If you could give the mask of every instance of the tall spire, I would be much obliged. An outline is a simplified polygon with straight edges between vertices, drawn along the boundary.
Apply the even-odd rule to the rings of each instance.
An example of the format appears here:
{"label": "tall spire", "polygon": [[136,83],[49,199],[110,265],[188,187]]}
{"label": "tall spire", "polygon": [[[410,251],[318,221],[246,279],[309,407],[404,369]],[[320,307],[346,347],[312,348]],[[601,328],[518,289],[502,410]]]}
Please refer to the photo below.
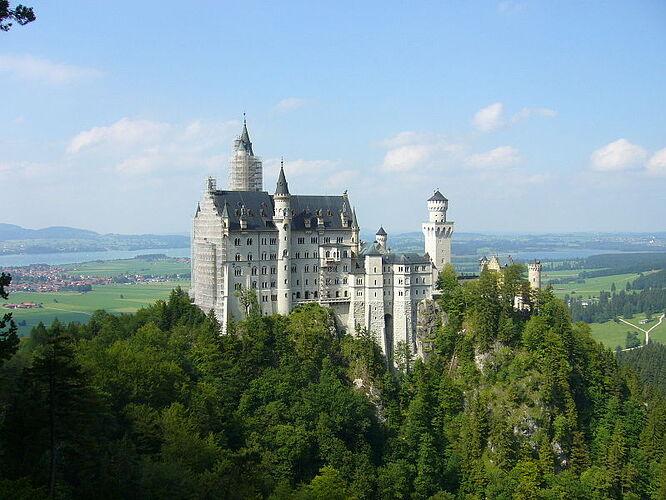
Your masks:
{"label": "tall spire", "polygon": [[288,185],[284,171],[283,159],[281,159],[281,166],[279,175],[276,188],[275,195],[290,195]]}
{"label": "tall spire", "polygon": [[246,152],[250,155],[253,155],[252,144],[250,140],[246,120],[244,112],[243,123],[243,127],[242,132],[239,138],[236,142],[235,149],[237,151],[242,150]]}

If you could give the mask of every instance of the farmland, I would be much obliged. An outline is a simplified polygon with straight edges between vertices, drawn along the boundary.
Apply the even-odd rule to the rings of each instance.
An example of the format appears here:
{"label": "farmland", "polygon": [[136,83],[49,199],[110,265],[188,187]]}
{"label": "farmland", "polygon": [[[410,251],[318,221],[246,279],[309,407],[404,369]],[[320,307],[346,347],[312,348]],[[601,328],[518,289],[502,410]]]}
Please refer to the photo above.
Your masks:
{"label": "farmland", "polygon": [[16,303],[29,302],[41,304],[42,308],[12,310],[13,318],[17,324],[25,321],[25,325],[19,325],[19,335],[25,336],[41,321],[48,325],[56,318],[63,322],[86,322],[94,310],[103,309],[113,314],[131,313],[160,299],[167,298],[172,289],[178,286],[189,288],[189,279],[178,279],[165,282],[130,284],[112,284],[101,286],[93,286],[93,290],[87,293],[71,292],[38,293],[28,292],[17,292],[11,294],[11,301]]}

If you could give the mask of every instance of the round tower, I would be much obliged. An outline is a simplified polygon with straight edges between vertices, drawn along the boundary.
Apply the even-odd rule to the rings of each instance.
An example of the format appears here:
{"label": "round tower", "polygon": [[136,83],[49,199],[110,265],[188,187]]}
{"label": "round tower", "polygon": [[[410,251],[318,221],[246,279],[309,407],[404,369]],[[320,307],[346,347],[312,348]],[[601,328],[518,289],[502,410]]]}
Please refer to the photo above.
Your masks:
{"label": "round tower", "polygon": [[274,197],[274,216],[273,220],[278,231],[277,277],[278,281],[277,285],[278,313],[286,316],[290,311],[291,307],[291,292],[290,281],[291,271],[290,260],[291,228],[291,218],[290,195],[282,164]]}
{"label": "round tower", "polygon": [[376,234],[376,240],[379,245],[385,250],[387,249],[387,234],[383,227],[380,227]]}
{"label": "round tower", "polygon": [[541,289],[541,276],[542,266],[539,260],[535,259],[533,262],[528,264],[528,280],[532,289]]}
{"label": "round tower", "polygon": [[433,196],[428,199],[427,203],[429,215],[429,222],[446,222],[446,214],[448,207],[448,200],[443,196],[439,190],[436,190]]}

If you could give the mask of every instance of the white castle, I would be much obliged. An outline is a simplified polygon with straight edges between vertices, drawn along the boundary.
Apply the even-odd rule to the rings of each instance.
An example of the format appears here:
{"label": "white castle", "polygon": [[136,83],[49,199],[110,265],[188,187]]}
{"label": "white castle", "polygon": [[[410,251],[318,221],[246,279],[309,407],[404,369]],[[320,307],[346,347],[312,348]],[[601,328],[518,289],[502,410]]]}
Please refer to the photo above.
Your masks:
{"label": "white castle", "polygon": [[429,220],[422,224],[425,241],[425,253],[392,253],[387,245],[387,234],[383,228],[378,229],[375,242],[363,245],[359,238],[360,229],[355,212],[346,192],[337,196],[291,194],[282,165],[274,195],[263,190],[262,161],[254,154],[245,121],[242,132],[234,144],[234,153],[230,161],[229,190],[217,190],[215,179],[209,177],[193,221],[192,248],[192,281],[191,294],[195,304],[205,311],[214,311],[225,333],[229,319],[242,319],[246,313],[238,292],[244,289],[255,290],[261,315],[287,314],[297,305],[315,302],[332,309],[340,328],[353,333],[357,327],[365,327],[374,334],[385,354],[391,357],[398,342],[404,342],[416,353],[422,353],[416,337],[419,306],[433,297],[439,272],[451,261],[451,238],[455,224],[447,219],[448,200],[437,190],[427,201]]}

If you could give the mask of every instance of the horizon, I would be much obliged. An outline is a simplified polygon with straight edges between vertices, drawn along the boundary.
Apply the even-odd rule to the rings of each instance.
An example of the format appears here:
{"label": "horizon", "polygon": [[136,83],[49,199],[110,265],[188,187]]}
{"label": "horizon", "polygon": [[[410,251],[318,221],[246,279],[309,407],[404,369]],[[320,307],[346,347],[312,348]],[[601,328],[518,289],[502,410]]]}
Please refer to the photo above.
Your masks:
{"label": "horizon", "polygon": [[[188,230],[207,175],[215,176],[220,187],[227,187],[227,166],[233,139],[240,133],[243,113],[247,113],[249,133],[256,153],[264,159],[264,189],[273,192],[281,155],[292,193],[341,194],[346,188],[363,228],[385,227],[389,233],[418,232],[427,215],[425,200],[438,187],[450,201],[450,214],[461,232],[543,234],[570,232],[663,232],[666,197],[666,96],[661,87],[666,78],[666,3],[655,1],[627,4],[612,1],[601,8],[576,2],[506,1],[447,5],[431,2],[407,6],[372,3],[354,6],[354,17],[344,8],[289,2],[278,6],[259,2],[226,5],[190,4],[208,14],[180,20],[175,32],[170,3],[155,11],[149,4],[54,4],[43,1],[28,2],[38,16],[35,22],[4,34],[0,60],[0,89],[9,96],[0,130],[4,153],[0,172],[5,188],[6,220],[24,227],[69,226],[116,234],[183,234]],[[239,19],[252,19],[251,37]]]}

